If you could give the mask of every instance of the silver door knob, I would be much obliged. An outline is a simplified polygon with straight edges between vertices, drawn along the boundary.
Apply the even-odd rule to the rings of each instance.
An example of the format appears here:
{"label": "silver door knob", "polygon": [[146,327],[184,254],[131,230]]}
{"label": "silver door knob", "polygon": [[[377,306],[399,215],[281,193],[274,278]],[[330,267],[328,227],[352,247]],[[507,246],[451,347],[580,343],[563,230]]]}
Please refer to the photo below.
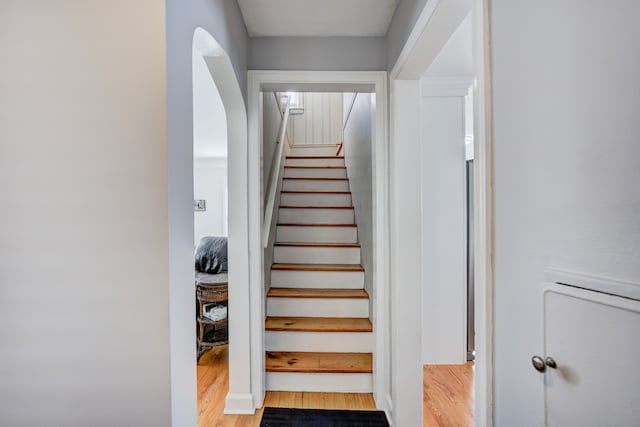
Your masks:
{"label": "silver door knob", "polygon": [[531,358],[531,362],[534,368],[538,371],[542,373],[546,371],[546,365],[545,361],[542,357],[535,355]]}
{"label": "silver door knob", "polygon": [[545,363],[547,367],[554,369],[558,368],[557,367],[557,364],[554,358],[550,356],[547,356],[545,359]]}
{"label": "silver door knob", "polygon": [[548,355],[544,360],[541,356],[534,355],[531,359],[531,363],[536,370],[542,373],[544,373],[547,367],[554,369],[557,369],[557,364],[554,358]]}

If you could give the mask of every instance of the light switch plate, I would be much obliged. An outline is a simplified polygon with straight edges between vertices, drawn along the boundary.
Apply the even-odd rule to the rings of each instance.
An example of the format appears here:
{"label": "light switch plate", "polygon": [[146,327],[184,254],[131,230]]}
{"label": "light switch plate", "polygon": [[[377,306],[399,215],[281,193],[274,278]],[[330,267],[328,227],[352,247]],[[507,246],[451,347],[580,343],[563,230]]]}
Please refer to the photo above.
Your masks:
{"label": "light switch plate", "polygon": [[194,211],[198,212],[201,211],[206,211],[206,200],[194,200]]}

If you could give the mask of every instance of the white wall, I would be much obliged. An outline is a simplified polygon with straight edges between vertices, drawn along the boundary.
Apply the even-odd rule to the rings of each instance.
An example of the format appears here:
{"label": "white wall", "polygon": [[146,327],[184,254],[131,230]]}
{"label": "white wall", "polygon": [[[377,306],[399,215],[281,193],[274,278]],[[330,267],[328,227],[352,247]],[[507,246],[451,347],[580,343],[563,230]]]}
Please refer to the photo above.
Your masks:
{"label": "white wall", "polygon": [[193,50],[193,141],[194,163],[194,199],[201,199],[206,201],[206,211],[194,211],[194,244],[197,244],[202,236],[227,236],[227,118],[222,100],[209,70],[208,66],[200,52]]}
{"label": "white wall", "polygon": [[266,92],[261,94],[263,99],[262,106],[262,122],[263,126],[262,145],[262,160],[261,164],[262,170],[262,187],[263,197],[266,197],[266,193],[271,166],[274,160],[274,153],[276,153],[278,133],[282,118],[279,107],[273,92]]}
{"label": "white wall", "polygon": [[[170,311],[171,343],[172,419],[175,426],[196,426],[197,420],[195,347],[195,336],[189,332],[195,330],[194,291],[184,283],[193,283],[193,148],[193,122],[192,55],[194,32],[199,26],[211,34],[229,57],[238,84],[242,93],[246,93],[246,67],[248,36],[237,3],[226,0],[192,0],[186,8],[182,0],[166,0],[167,35],[162,45],[167,55],[167,117],[169,209]],[[240,138],[235,138],[236,148],[229,147],[229,264],[230,270],[237,261],[233,255],[234,250],[248,253],[247,242],[242,233],[246,233],[247,216],[246,201],[244,212],[232,213],[234,181],[246,187],[246,177],[241,167],[246,167],[246,152],[238,159],[233,158],[233,153],[247,149],[236,145],[247,144]],[[230,380],[230,387],[239,397],[249,384],[248,347],[248,336],[245,341],[229,348],[234,356],[230,368],[235,373]],[[241,276],[239,283],[247,283],[248,266],[241,263],[235,271]],[[232,220],[244,224],[244,231],[237,228],[234,242]],[[230,330],[244,326],[238,315],[236,322],[230,325]],[[229,105],[225,105],[226,117],[230,119]],[[228,125],[227,131],[230,138],[235,133]],[[222,98],[224,87],[217,86]],[[230,288],[230,305],[232,296]]]}
{"label": "white wall", "polygon": [[466,189],[464,131],[464,92],[463,88],[458,96],[427,96],[422,98],[421,122],[422,126],[421,146],[422,172],[422,339],[422,359],[424,364],[461,364],[466,362],[466,205]]}
{"label": "white wall", "polygon": [[[261,92],[262,102],[262,142],[261,146],[262,156],[262,207],[267,204],[266,197],[269,197],[266,193],[272,165],[278,152],[278,145],[276,142],[278,138],[278,133],[282,119],[279,106],[273,92]],[[263,278],[264,282],[265,298],[271,284],[271,266],[273,262],[273,247],[275,240],[275,234],[278,215],[279,195],[282,184],[282,179],[280,179],[276,191],[276,198],[271,219],[270,234],[267,246],[263,252]],[[280,169],[273,172],[283,175],[284,167],[284,161],[280,164]],[[264,216],[264,210],[266,206],[260,214]]]}
{"label": "white wall", "polygon": [[423,78],[434,80],[442,79],[447,80],[469,80],[473,77],[472,50],[472,16],[469,12],[451,36],[425,73]]}
{"label": "white wall", "polygon": [[256,37],[250,39],[248,61],[248,68],[254,70],[343,70],[357,71],[386,70],[385,37]]}
{"label": "white wall", "polygon": [[0,230],[0,426],[59,426],[170,425],[168,220],[167,201],[165,2],[146,0],[133,3],[126,1],[94,2],[7,0],[0,4],[0,94],[0,191],[2,195]]}
{"label": "white wall", "polygon": [[[390,217],[390,247],[391,363],[391,401],[393,409],[392,418],[393,424],[399,426],[414,426],[422,423],[422,395],[421,330],[421,264],[422,260],[420,239],[415,236],[421,236],[421,204],[419,195],[421,190],[420,159],[420,112],[421,106],[419,81],[405,80],[391,80],[391,92],[394,96],[391,106],[390,181],[389,201]],[[401,98],[402,103],[394,103]]]}
{"label": "white wall", "polygon": [[295,114],[290,116],[289,125],[289,133],[292,144],[338,144],[342,142],[343,120],[343,97],[342,93],[317,93],[308,92],[300,94],[304,108],[303,114]]}
{"label": "white wall", "polygon": [[465,139],[466,126],[473,121],[467,121],[467,115],[472,116],[472,104],[464,102],[473,78],[471,15],[470,12],[446,42],[422,78],[422,155],[422,257],[422,355],[424,364],[460,364],[466,362],[467,314],[466,186]]}
{"label": "white wall", "polygon": [[[358,93],[351,114],[344,130],[344,152],[358,231],[358,240],[361,245],[362,264],[365,269],[365,288],[370,297],[370,316],[373,315],[373,210],[372,201],[373,197],[372,182],[372,138],[374,110],[375,105],[372,101],[372,93]],[[344,93],[344,110],[350,108],[354,93]]]}
{"label": "white wall", "polygon": [[200,239],[205,236],[227,236],[227,158],[194,158],[194,199],[201,199],[206,200],[206,211],[194,211],[194,244],[197,244]]}
{"label": "white wall", "polygon": [[227,120],[222,100],[203,57],[199,52],[193,51],[193,142],[194,158],[222,158],[227,157]]}
{"label": "white wall", "polygon": [[551,266],[579,272],[640,283],[640,175],[637,119],[640,115],[640,97],[636,96],[640,71],[637,18],[640,14],[640,3],[633,0],[618,0],[606,3],[563,0],[542,3],[522,0],[493,0],[492,4],[494,149],[495,269],[495,408],[497,426],[543,426],[542,389],[541,376],[530,365],[531,356],[542,352],[541,292],[544,269]]}

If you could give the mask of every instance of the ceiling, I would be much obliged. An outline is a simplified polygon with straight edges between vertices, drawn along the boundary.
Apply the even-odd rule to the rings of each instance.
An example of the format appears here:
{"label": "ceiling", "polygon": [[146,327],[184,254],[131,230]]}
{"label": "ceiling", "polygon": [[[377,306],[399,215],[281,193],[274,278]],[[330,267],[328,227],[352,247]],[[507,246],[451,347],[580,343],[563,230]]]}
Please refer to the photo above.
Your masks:
{"label": "ceiling", "polygon": [[399,0],[245,0],[237,0],[250,37],[272,36],[384,36],[386,32],[396,7]]}

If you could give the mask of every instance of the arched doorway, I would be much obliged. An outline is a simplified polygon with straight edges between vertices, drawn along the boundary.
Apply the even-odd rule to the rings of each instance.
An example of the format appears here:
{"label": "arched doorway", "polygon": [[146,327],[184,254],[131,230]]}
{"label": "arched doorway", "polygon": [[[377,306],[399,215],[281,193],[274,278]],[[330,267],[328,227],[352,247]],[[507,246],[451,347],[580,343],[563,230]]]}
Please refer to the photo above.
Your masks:
{"label": "arched doorway", "polygon": [[226,52],[206,30],[198,27],[193,34],[193,54],[202,56],[220,96],[226,116],[227,137],[228,228],[229,288],[229,312],[233,314],[233,321],[229,322],[229,391],[225,405],[226,410],[236,412],[253,411],[253,403],[251,397],[250,371],[249,294],[249,251],[248,246],[249,236],[247,224],[248,207],[246,195],[248,190],[247,169],[247,117],[243,98],[230,60]]}
{"label": "arched doorway", "polygon": [[[226,119],[227,142],[228,234],[229,284],[229,311],[233,313],[233,320],[229,325],[229,392],[225,404],[225,411],[237,413],[253,412],[250,377],[249,288],[248,209],[247,194],[248,190],[247,167],[247,116],[243,97],[229,56],[216,40],[204,29],[196,28],[193,34],[192,46],[193,54],[203,61],[217,89],[224,108]],[[170,308],[170,333],[172,416],[174,423],[191,424],[195,419],[197,407],[196,384],[196,356],[194,270],[193,256],[194,220],[192,203],[194,191],[193,180],[193,145],[190,137],[191,130],[182,124],[181,128],[169,128],[169,137],[175,141],[170,143],[169,170]],[[185,102],[181,108],[190,109],[191,105]]]}

